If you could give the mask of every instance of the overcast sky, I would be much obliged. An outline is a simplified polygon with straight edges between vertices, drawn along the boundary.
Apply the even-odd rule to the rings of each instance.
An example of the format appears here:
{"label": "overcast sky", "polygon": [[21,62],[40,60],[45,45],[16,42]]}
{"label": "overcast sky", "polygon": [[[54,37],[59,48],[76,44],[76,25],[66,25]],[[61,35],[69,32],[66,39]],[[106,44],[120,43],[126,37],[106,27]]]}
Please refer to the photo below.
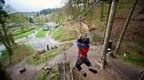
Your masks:
{"label": "overcast sky", "polygon": [[40,11],[41,9],[54,8],[62,7],[67,0],[5,0],[7,4],[9,4],[16,10],[22,12],[31,12]]}

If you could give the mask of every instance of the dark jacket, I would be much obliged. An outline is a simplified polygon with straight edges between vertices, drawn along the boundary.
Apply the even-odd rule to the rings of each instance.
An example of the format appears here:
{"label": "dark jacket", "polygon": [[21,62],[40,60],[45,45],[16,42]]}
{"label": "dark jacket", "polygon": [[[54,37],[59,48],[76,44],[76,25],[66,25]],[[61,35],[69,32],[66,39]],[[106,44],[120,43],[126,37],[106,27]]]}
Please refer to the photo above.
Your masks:
{"label": "dark jacket", "polygon": [[82,38],[84,39],[81,38],[77,40],[78,54],[79,59],[80,58],[84,58],[87,57],[87,54],[89,50],[89,38]]}

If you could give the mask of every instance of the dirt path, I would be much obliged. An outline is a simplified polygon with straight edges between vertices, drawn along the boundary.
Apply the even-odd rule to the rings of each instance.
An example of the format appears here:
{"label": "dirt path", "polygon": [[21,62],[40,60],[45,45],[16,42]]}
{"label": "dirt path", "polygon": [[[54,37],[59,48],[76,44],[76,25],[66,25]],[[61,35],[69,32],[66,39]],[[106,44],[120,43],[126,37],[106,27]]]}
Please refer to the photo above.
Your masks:
{"label": "dirt path", "polygon": [[[28,57],[24,59],[24,60],[17,64],[7,69],[8,73],[9,73],[13,80],[33,80],[37,74],[39,70],[34,67],[32,67],[28,65],[27,65],[26,61],[29,57],[33,56],[32,55]],[[26,70],[24,73],[20,74],[20,71],[19,73],[20,68],[24,68],[25,66]]]}

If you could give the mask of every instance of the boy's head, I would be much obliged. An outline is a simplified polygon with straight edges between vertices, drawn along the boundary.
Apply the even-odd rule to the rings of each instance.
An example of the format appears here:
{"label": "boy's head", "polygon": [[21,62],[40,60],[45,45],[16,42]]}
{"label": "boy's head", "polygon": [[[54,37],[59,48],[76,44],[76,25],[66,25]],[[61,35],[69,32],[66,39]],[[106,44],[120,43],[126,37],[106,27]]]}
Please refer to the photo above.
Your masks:
{"label": "boy's head", "polygon": [[79,40],[78,38],[78,42],[86,44],[89,44],[90,42],[90,38],[82,37],[81,36]]}
{"label": "boy's head", "polygon": [[91,43],[90,42],[90,38],[83,38],[82,43],[87,44]]}

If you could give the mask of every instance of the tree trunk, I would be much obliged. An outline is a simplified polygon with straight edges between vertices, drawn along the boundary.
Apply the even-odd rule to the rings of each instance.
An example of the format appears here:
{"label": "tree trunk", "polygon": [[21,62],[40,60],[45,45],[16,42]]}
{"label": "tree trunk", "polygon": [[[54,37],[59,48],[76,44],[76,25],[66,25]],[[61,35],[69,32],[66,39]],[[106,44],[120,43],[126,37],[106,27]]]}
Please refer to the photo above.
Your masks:
{"label": "tree trunk", "polygon": [[8,45],[11,45],[9,38],[7,33],[8,33],[5,23],[2,23],[4,24],[0,24],[2,25],[3,35]]}
{"label": "tree trunk", "polygon": [[112,0],[111,7],[109,15],[108,22],[105,35],[103,47],[102,48],[102,53],[101,51],[102,56],[101,61],[102,59],[102,67],[104,70],[106,63],[106,56],[107,48],[110,37],[113,24],[115,15],[118,2],[118,0]]}
{"label": "tree trunk", "polygon": [[9,34],[8,35],[11,45],[17,45],[14,39],[14,37],[11,33]]}
{"label": "tree trunk", "polygon": [[130,11],[127,17],[123,28],[119,38],[118,41],[117,46],[116,44],[115,52],[114,52],[116,55],[120,47],[124,36],[128,26],[130,22],[130,20],[132,16],[138,2],[138,0],[135,0],[135,4],[134,2],[133,7],[131,7]]}
{"label": "tree trunk", "polygon": [[12,79],[9,74],[8,74],[6,70],[2,65],[0,62],[0,80],[12,80]]}
{"label": "tree trunk", "polygon": [[2,30],[0,32],[0,36],[1,40],[5,46],[8,51],[9,55],[9,60],[11,65],[11,57],[10,57],[12,54],[11,43],[7,34],[7,30],[5,24],[1,24],[2,26]]}
{"label": "tree trunk", "polygon": [[7,48],[9,55],[9,64],[12,64],[12,61],[11,56],[13,52],[12,53],[12,48],[11,47],[7,47]]}

